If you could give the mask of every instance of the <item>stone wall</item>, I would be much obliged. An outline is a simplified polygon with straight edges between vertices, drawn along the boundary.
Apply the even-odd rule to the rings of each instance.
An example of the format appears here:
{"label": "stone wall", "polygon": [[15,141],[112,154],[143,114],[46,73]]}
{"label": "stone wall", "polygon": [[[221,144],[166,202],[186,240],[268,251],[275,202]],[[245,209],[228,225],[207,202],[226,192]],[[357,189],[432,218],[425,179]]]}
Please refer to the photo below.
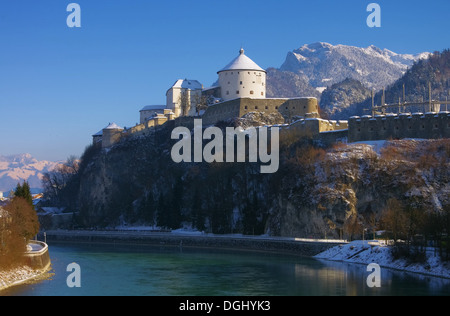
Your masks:
{"label": "stone wall", "polygon": [[62,242],[83,242],[92,243],[94,242],[105,243],[143,245],[158,245],[162,247],[195,247],[225,249],[252,251],[266,251],[284,253],[288,253],[305,256],[313,256],[330,248],[345,243],[344,241],[301,241],[294,238],[247,237],[239,237],[220,235],[210,235],[198,236],[182,235],[166,233],[133,232],[121,231],[52,231],[46,233],[47,241]]}
{"label": "stone wall", "polygon": [[445,138],[450,138],[450,112],[444,112],[434,113],[430,112],[425,114],[419,113],[409,114],[409,113],[378,115],[373,117],[368,115],[361,117],[354,116],[349,119],[349,131],[348,142],[375,140],[379,140],[409,138],[434,139]]}
{"label": "stone wall", "polygon": [[305,117],[308,113],[318,118],[318,104],[316,98],[296,98],[288,99],[284,98],[274,99],[276,98],[266,99],[240,98],[216,104],[208,107],[202,117],[204,125],[212,125],[219,121],[226,120],[232,118],[241,117],[247,113],[252,112],[263,112],[267,114],[278,112],[288,121],[292,120],[295,117]]}

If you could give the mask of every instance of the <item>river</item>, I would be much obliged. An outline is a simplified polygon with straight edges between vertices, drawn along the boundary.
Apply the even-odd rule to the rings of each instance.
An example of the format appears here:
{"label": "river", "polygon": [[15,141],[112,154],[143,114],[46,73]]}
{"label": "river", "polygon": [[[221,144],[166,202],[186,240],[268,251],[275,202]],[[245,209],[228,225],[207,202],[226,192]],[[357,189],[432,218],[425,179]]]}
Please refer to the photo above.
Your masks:
{"label": "river", "polygon": [[[366,271],[366,266],[318,260],[313,258],[271,253],[232,251],[193,248],[110,245],[100,244],[75,244],[49,243],[52,269],[44,280],[15,287],[2,294],[16,296],[162,296],[302,296],[316,295],[321,296],[345,296],[400,295],[404,296],[419,295],[450,295],[450,280],[386,269],[381,269],[381,287],[368,288],[366,280],[370,273]],[[79,277],[81,287],[68,287],[67,279],[72,280],[74,270],[67,271],[68,265],[75,262],[80,266]]]}

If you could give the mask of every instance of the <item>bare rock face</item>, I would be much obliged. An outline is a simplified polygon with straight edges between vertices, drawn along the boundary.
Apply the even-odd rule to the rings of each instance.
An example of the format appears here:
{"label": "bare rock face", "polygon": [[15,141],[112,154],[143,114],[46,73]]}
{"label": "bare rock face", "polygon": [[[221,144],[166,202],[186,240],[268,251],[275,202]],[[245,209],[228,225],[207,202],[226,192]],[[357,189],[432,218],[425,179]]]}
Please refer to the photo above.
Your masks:
{"label": "bare rock face", "polygon": [[[102,150],[92,157],[82,172],[78,191],[74,192],[77,202],[77,225],[87,228],[144,225],[175,229],[184,226],[214,233],[268,234],[275,236],[326,238],[358,238],[362,232],[361,224],[379,220],[390,199],[395,199],[411,208],[429,212],[438,212],[450,205],[450,142],[446,140],[402,140],[334,145],[328,148],[321,148],[306,139],[280,146],[280,168],[275,174],[260,174],[258,163],[174,163],[169,155],[174,141],[170,140],[171,128],[163,128],[153,135],[138,138],[124,139],[108,150]],[[278,119],[259,114],[249,113],[240,123],[244,126],[252,126]]]}

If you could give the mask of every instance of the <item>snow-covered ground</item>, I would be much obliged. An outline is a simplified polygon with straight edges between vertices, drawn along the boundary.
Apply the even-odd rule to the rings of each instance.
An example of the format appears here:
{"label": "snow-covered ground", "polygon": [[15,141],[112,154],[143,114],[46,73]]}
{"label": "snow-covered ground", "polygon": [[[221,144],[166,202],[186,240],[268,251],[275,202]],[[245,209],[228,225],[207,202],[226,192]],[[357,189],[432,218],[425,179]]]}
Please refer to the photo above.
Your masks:
{"label": "snow-covered ground", "polygon": [[420,264],[411,264],[405,260],[393,260],[390,251],[390,247],[378,241],[353,241],[353,242],[331,248],[315,256],[315,258],[336,261],[341,261],[351,263],[366,264],[375,263],[382,267],[396,269],[410,272],[426,274],[450,279],[450,264],[441,261],[438,254],[431,248],[427,249],[427,262]]}
{"label": "snow-covered ground", "polygon": [[41,275],[43,271],[35,270],[27,266],[22,266],[24,267],[20,267],[5,271],[0,270],[0,291],[1,291],[11,286],[17,285],[31,280]]}

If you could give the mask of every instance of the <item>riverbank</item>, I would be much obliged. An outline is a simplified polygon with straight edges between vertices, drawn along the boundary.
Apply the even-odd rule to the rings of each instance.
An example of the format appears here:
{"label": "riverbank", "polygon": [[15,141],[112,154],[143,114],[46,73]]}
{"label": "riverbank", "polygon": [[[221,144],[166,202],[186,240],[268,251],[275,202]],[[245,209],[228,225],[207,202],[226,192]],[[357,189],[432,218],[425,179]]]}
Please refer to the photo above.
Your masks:
{"label": "riverbank", "polygon": [[274,252],[293,254],[305,256],[313,256],[322,252],[332,247],[347,243],[343,240],[329,240],[290,238],[263,236],[223,235],[207,234],[195,231],[191,232],[187,231],[159,232],[146,230],[136,231],[132,230],[96,231],[72,230],[54,230],[39,234],[39,239],[44,239],[49,242],[75,242],[125,244],[146,245],[158,245],[162,247],[188,247],[207,248],[230,249],[251,251]]}
{"label": "riverbank", "polygon": [[375,263],[382,267],[433,276],[450,279],[450,263],[441,261],[438,254],[431,247],[426,250],[427,258],[424,263],[411,263],[406,260],[393,260],[390,252],[390,248],[377,241],[354,241],[344,245],[340,245],[330,248],[319,254],[314,256],[314,258],[327,260],[361,264],[367,265],[371,263]]}
{"label": "riverbank", "polygon": [[5,271],[0,271],[0,295],[5,290],[11,287],[19,285],[33,280],[38,278],[48,271],[35,270],[28,266],[22,266],[16,268]]}
{"label": "riverbank", "polygon": [[27,246],[28,250],[25,256],[27,263],[26,265],[21,266],[7,270],[0,271],[0,294],[8,288],[32,281],[41,277],[50,270],[51,264],[47,245],[42,242],[32,241]]}

